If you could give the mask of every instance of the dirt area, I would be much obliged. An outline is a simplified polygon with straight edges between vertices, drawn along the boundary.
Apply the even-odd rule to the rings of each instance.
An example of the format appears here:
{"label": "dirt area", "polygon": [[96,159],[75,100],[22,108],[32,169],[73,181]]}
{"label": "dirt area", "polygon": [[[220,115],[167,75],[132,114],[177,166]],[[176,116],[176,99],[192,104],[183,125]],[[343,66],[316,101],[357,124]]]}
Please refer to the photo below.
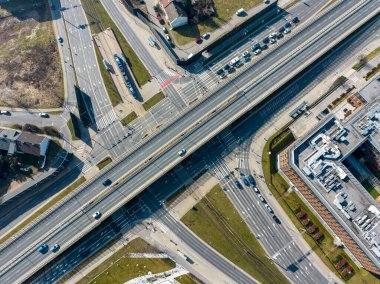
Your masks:
{"label": "dirt area", "polygon": [[64,99],[62,73],[57,45],[52,25],[50,9],[47,0],[23,1],[25,0],[13,0],[8,3],[0,4],[0,105],[11,107],[34,108],[52,108],[61,107]]}

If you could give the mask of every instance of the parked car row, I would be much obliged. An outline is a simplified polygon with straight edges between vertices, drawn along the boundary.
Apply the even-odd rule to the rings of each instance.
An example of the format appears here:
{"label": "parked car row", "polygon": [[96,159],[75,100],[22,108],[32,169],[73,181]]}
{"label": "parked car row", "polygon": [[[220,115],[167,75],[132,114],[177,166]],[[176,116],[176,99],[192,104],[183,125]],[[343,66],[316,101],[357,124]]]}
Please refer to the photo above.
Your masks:
{"label": "parked car row", "polygon": [[[254,43],[249,50],[244,51],[241,56],[237,56],[230,61],[229,64],[224,65],[224,67],[216,71],[218,78],[223,79],[228,75],[226,73],[230,74],[234,72],[238,68],[239,68],[245,64],[243,63],[247,63],[251,60],[252,56],[250,52],[252,51],[253,55],[258,56],[262,51],[268,49],[268,44],[271,45],[275,44],[278,40],[284,37],[284,34],[287,34],[291,32],[292,24],[287,20],[284,25],[276,32],[271,33],[260,41]],[[298,17],[295,17],[291,20],[294,24],[299,22]]]}
{"label": "parked car row", "polygon": [[[264,206],[269,213],[271,214],[274,221],[279,224],[281,223],[280,221],[274,213],[272,209],[267,203],[265,199],[261,194],[259,190],[256,185],[256,183],[254,179],[250,174],[247,176],[246,176],[242,174],[242,180],[244,185],[248,187],[254,186],[253,187],[253,188],[257,195],[259,199],[264,205]],[[235,182],[235,183],[239,189],[244,189],[243,187],[237,179]]]}

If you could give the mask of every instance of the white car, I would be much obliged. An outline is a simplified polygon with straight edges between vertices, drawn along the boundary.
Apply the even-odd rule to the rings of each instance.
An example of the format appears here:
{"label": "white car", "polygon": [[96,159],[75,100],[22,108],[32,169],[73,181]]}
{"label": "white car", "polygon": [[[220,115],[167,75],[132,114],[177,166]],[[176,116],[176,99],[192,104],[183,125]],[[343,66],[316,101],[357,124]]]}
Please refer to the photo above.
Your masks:
{"label": "white car", "polygon": [[260,200],[264,203],[266,202],[262,195],[260,194],[256,195],[258,196]]}
{"label": "white car", "polygon": [[38,115],[43,118],[49,118],[49,115],[46,113],[39,113]]}
{"label": "white car", "polygon": [[183,156],[186,154],[186,150],[185,149],[181,149],[178,153],[178,155],[182,157]]}
{"label": "white car", "polygon": [[91,216],[95,219],[99,219],[101,215],[102,214],[98,211],[97,211]]}
{"label": "white car", "polygon": [[273,211],[269,205],[267,204],[265,204],[265,207],[269,213],[273,213]]}
{"label": "white car", "polygon": [[10,115],[11,113],[9,111],[5,110],[1,110],[0,113],[0,114],[5,115]]}
{"label": "white car", "polygon": [[257,55],[261,53],[261,49],[257,48],[259,49],[255,49],[255,51],[253,52],[256,56]]}
{"label": "white car", "polygon": [[291,29],[287,28],[285,28],[284,33],[285,34],[287,34],[291,32]]}
{"label": "white car", "polygon": [[254,191],[257,193],[259,193],[259,191],[257,187],[254,187]]}

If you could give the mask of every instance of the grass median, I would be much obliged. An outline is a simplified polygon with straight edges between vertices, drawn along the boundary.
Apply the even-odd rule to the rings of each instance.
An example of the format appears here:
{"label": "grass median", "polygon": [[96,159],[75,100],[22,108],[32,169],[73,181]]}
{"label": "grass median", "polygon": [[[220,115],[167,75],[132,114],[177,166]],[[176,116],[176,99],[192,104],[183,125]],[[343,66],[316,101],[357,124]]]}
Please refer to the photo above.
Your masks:
{"label": "grass median", "polygon": [[116,37],[123,52],[127,58],[127,62],[137,82],[140,87],[149,81],[151,77],[145,67],[124,37],[105,9],[102,4],[99,0],[82,0],[82,5],[85,11],[88,21],[90,24],[91,32],[96,34],[102,31],[102,28],[106,28],[110,27],[113,31]]}
{"label": "grass median", "polygon": [[54,205],[61,200],[79,186],[86,180],[84,177],[80,177],[68,187],[61,192],[59,193],[44,205],[32,214],[17,225],[10,231],[0,238],[0,244],[4,243],[6,241],[25,227],[30,223],[41,215]]}
{"label": "grass median", "polygon": [[262,283],[288,283],[287,278],[280,272],[272,261],[268,257],[262,247],[227,197],[218,184],[195,206],[180,220],[188,226],[191,230],[212,247],[232,262],[244,270],[253,277]]}
{"label": "grass median", "polygon": [[356,63],[352,68],[357,71],[358,71],[364,66],[373,58],[378,54],[380,53],[380,47],[377,47],[377,48],[370,52],[368,55],[361,58],[360,58],[359,62]]}
{"label": "grass median", "polygon": [[195,284],[200,283],[196,281],[187,274],[185,274],[180,276],[179,276],[175,278],[176,281],[181,284]]}
{"label": "grass median", "polygon": [[143,104],[143,108],[147,111],[166,97],[165,96],[163,93],[164,92],[160,92],[156,94],[151,98],[145,102]]}
{"label": "grass median", "polygon": [[133,111],[121,120],[122,125],[125,126],[132,122],[133,121],[138,117],[136,113]]}
{"label": "grass median", "polygon": [[107,157],[101,161],[97,164],[97,167],[100,169],[98,170],[102,170],[105,167],[110,163],[112,162],[112,159],[109,157]]}
{"label": "grass median", "polygon": [[[343,257],[347,259],[349,264],[354,270],[354,274],[349,280],[344,282],[351,283],[376,283],[377,279],[370,273],[360,268],[360,270],[343,249],[334,245],[334,238],[314,213],[297,194],[295,191],[288,191],[289,185],[279,173],[276,167],[276,158],[279,153],[294,141],[294,137],[289,129],[286,127],[277,132],[269,139],[264,147],[262,155],[262,164],[265,182],[273,195],[287,214],[295,226],[303,232],[302,235],[305,240],[331,271],[333,271],[339,278],[340,276],[334,265],[339,257]],[[303,225],[296,215],[301,210],[305,212],[310,219],[312,223],[316,225],[320,231],[324,234],[324,238],[318,242],[314,240],[312,236],[308,234]]]}

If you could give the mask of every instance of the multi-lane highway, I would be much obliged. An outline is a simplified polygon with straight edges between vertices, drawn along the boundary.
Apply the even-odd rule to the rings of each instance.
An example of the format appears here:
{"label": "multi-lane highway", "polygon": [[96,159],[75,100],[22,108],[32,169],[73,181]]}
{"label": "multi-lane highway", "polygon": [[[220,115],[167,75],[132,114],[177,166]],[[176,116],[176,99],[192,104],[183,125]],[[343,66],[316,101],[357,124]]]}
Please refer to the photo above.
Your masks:
{"label": "multi-lane highway", "polygon": [[[220,141],[225,145],[227,153],[233,150],[239,149],[237,157],[239,171],[249,174],[249,165],[247,161],[248,152],[245,146],[249,146],[249,140],[238,146],[238,139],[243,139],[259,132],[271,125],[271,119],[277,116],[282,111],[292,105],[313,88],[336,70],[346,66],[344,62],[354,54],[365,48],[373,39],[371,35],[379,33],[380,23],[379,19],[369,26],[364,27],[361,31],[356,32],[356,36],[351,38],[329,56],[325,58],[300,78],[283,90],[273,99],[242,123],[237,123],[213,140]],[[236,207],[252,230],[261,240],[264,247],[281,267],[287,267],[293,263],[298,269],[294,272],[286,271],[291,279],[296,279],[295,274],[307,275],[312,281],[321,282],[319,273],[315,273],[314,265],[310,267],[309,262],[290,241],[287,234],[283,232],[283,225],[278,225],[271,219],[269,214],[258,201],[257,197],[254,193],[237,189],[232,181],[225,178],[225,170],[210,170],[221,179],[222,186],[230,182],[228,196],[233,195],[237,198],[232,199]],[[149,189],[144,191],[138,198],[141,202],[136,204],[132,202],[128,203],[127,210],[120,210],[123,214],[115,213],[111,220],[123,231],[128,229],[128,235],[136,233],[136,229],[130,230],[128,225],[145,218],[161,219],[162,214],[146,215],[137,213],[144,211],[148,208],[160,206],[160,200],[164,199],[177,188],[182,186],[181,180],[186,180],[197,175],[205,167],[205,163],[209,164],[211,169],[215,161],[214,155],[219,155],[225,151],[219,147],[211,149],[206,145],[181,165],[181,175],[185,169],[186,175],[181,178],[171,173],[164,176]],[[81,240],[69,254],[59,261],[49,264],[34,282],[42,283],[55,281],[78,264],[91,252],[102,246],[116,234],[108,226],[100,231],[97,230]],[[182,239],[180,231],[175,228],[180,225],[177,221],[169,227]],[[208,252],[203,249],[195,249],[201,256]],[[237,206],[235,202],[243,204],[248,201],[248,206]],[[285,238],[285,242],[278,241]],[[304,260],[298,263],[299,258]],[[285,246],[288,242],[290,247]],[[82,255],[85,250],[87,254]]]}
{"label": "multi-lane highway", "polygon": [[[108,170],[101,176],[92,181],[78,194],[48,216],[23,235],[1,249],[2,264],[13,258],[20,251],[23,255],[8,268],[3,267],[1,278],[6,281],[12,281],[18,278],[19,272],[29,270],[47,257],[39,254],[34,250],[27,249],[31,242],[38,239],[42,232],[46,231],[55,226],[58,222],[84,204],[93,196],[103,190],[102,181],[107,177],[114,180],[126,171],[132,168],[141,161],[145,160],[164,144],[178,135],[184,129],[190,127],[193,121],[212,110],[214,106],[224,101],[239,88],[243,88],[246,84],[269,68],[311,36],[323,26],[328,25],[335,17],[354,5],[357,1],[346,1],[320,19],[280,47],[251,68],[246,71],[246,76],[238,76],[233,84],[228,84],[221,90],[217,92],[202,103],[198,105],[135,152],[129,155],[128,159],[116,165],[112,170]],[[80,233],[81,229],[95,222],[91,216],[94,210],[106,211],[113,207],[120,199],[124,199],[134,190],[138,191],[145,180],[156,173],[161,173],[161,169],[177,159],[176,153],[179,148],[191,148],[217,126],[222,124],[228,116],[239,111],[243,105],[255,98],[264,90],[269,88],[277,78],[283,77],[297,65],[305,60],[331,40],[351,26],[353,22],[357,22],[379,6],[376,1],[368,1],[367,5],[345,20],[332,31],[328,32],[316,43],[306,48],[292,60],[263,80],[257,85],[233,102],[223,110],[223,114],[213,116],[201,127],[194,129],[190,136],[164,152],[156,159],[141,170],[138,175],[134,175],[121,184],[97,204],[95,208],[80,213],[64,226],[60,226],[60,229],[47,240],[49,246],[59,241],[63,249],[68,241]]]}

